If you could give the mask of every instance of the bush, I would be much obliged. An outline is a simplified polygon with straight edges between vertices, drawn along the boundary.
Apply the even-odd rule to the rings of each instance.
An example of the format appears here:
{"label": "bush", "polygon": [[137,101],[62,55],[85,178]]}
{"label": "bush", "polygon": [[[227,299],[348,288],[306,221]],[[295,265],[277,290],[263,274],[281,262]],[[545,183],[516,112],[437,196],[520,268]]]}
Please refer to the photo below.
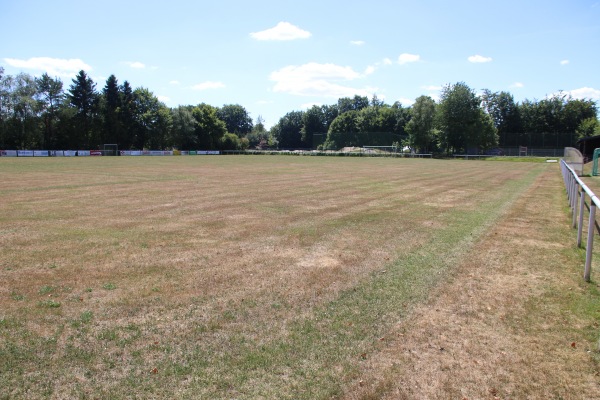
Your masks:
{"label": "bush", "polygon": [[239,149],[240,145],[240,140],[236,134],[231,133],[227,133],[221,138],[220,143],[220,149],[223,150],[235,150]]}

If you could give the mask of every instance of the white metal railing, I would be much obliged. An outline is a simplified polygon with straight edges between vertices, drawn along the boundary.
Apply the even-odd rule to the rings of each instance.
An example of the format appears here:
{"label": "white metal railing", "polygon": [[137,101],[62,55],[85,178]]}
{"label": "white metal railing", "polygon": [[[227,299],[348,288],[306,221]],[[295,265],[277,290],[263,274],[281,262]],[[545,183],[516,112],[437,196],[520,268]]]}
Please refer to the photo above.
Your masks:
{"label": "white metal railing", "polygon": [[[600,200],[586,184],[579,178],[574,170],[562,159],[560,165],[572,213],[572,226],[577,229],[577,246],[581,248],[582,240],[584,215],[585,209],[589,207],[589,214],[584,275],[585,281],[590,282],[593,243],[595,231],[597,228],[595,216],[597,207],[600,206]],[[589,205],[585,202],[586,194],[589,198]]]}

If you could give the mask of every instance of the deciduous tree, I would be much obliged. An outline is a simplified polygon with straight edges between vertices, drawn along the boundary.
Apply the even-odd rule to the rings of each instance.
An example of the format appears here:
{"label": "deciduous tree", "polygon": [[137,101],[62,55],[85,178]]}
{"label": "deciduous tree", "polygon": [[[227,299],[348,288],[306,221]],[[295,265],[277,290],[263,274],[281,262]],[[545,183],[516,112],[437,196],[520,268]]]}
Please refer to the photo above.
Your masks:
{"label": "deciduous tree", "polygon": [[314,105],[303,114],[302,119],[301,138],[303,142],[309,144],[313,147],[313,135],[324,135],[327,131],[326,127],[325,118],[322,107]]}
{"label": "deciduous tree", "polygon": [[332,122],[325,142],[323,146],[326,149],[339,149],[346,146],[356,146],[359,142],[357,135],[358,131],[356,123],[358,116],[358,111],[352,110],[341,114]]}
{"label": "deciduous tree", "polygon": [[248,143],[248,147],[256,149],[276,148],[278,144],[277,140],[273,136],[272,132],[266,130],[262,116],[259,115],[254,125],[251,133],[247,135]]}
{"label": "deciduous tree", "polygon": [[200,149],[219,149],[221,138],[228,132],[225,124],[222,120],[218,118],[216,108],[207,104],[203,103],[193,109],[192,113],[197,123],[196,128],[197,144]]}
{"label": "deciduous tree", "polygon": [[231,133],[235,133],[239,137],[245,136],[252,131],[253,124],[252,120],[247,111],[244,107],[238,104],[231,104],[227,105],[224,105],[217,110],[217,117],[225,123],[227,131]]}
{"label": "deciduous tree", "polygon": [[480,100],[472,89],[467,86],[464,82],[460,82],[453,85],[448,85],[443,88],[441,95],[441,100],[439,106],[439,117],[441,133],[440,138],[443,146],[447,152],[462,152],[479,147],[479,141],[477,129],[479,125],[480,114]]}
{"label": "deciduous tree", "polygon": [[492,92],[487,89],[483,91],[482,100],[483,106],[485,110],[490,116],[498,132],[500,146],[520,146],[520,134],[522,130],[521,118],[518,104],[514,100],[512,94],[503,91],[499,92]]}
{"label": "deciduous tree", "polygon": [[295,148],[307,148],[312,146],[312,144],[307,143],[302,140],[302,134],[301,132],[303,124],[303,111],[292,111],[283,116],[276,125],[272,127],[271,131],[273,135],[278,142],[280,148],[286,149]]}
{"label": "deciduous tree", "polygon": [[338,106],[338,115],[350,111],[358,111],[369,106],[369,101],[368,97],[356,95],[352,98],[346,97],[338,99],[337,108]]}
{"label": "deciduous tree", "polygon": [[36,97],[38,101],[39,108],[42,114],[42,118],[44,126],[43,140],[41,146],[47,149],[55,149],[57,140],[54,129],[58,115],[58,111],[64,97],[63,88],[63,82],[57,78],[52,78],[45,72],[41,77],[36,79],[37,89]]}
{"label": "deciduous tree", "polygon": [[135,112],[137,125],[135,131],[136,133],[134,145],[138,148],[166,149],[171,143],[168,135],[171,130],[172,121],[170,111],[164,104],[157,99],[152,92],[145,88],[138,88],[134,90],[134,101],[136,113]]}
{"label": "deciduous tree", "polygon": [[595,136],[600,134],[600,123],[596,117],[584,119],[576,130],[577,137],[580,138],[586,137]]}
{"label": "deciduous tree", "polygon": [[173,123],[172,128],[172,133],[173,145],[177,148],[183,150],[196,150],[198,141],[196,133],[196,128],[197,122],[193,115],[193,107],[189,106],[180,106],[171,110],[172,119]]}
{"label": "deciduous tree", "polygon": [[8,109],[9,115],[7,127],[7,135],[6,140],[8,145],[20,149],[33,148],[37,148],[43,140],[43,135],[40,129],[38,114],[39,108],[39,104],[35,99],[37,92],[37,87],[35,79],[30,74],[20,73],[12,79],[8,79]]}
{"label": "deciduous tree", "polygon": [[406,126],[406,130],[408,134],[408,143],[411,148],[426,153],[431,151],[436,138],[435,122],[436,110],[436,105],[434,100],[428,96],[420,96],[415,101],[411,109],[412,115],[411,119]]}

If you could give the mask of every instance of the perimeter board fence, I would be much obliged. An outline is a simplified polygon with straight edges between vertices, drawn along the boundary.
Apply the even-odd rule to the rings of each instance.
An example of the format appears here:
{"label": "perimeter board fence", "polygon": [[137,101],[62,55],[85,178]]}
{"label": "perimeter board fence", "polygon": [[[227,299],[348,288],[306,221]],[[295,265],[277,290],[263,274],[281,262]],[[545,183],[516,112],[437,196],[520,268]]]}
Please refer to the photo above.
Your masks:
{"label": "perimeter board fence", "polygon": [[584,223],[584,213],[588,212],[586,255],[584,271],[584,277],[585,281],[589,282],[591,278],[591,270],[593,246],[594,236],[596,231],[600,234],[600,227],[596,220],[596,209],[600,204],[600,200],[594,193],[579,177],[573,168],[562,158],[560,164],[566,190],[572,214],[572,224],[573,228],[577,229],[577,246],[581,248],[582,246]]}
{"label": "perimeter board fence", "polygon": [[[215,154],[234,155],[295,155],[318,156],[381,157],[416,158],[432,158],[436,154],[428,153],[417,153],[401,151],[393,146],[371,146],[355,147],[348,150],[325,150],[303,149],[275,149],[255,150],[251,149],[241,150],[192,150],[188,151],[180,150],[118,150],[115,144],[115,148],[106,147],[102,150],[97,149],[93,150],[0,150],[0,157],[58,157],[91,156],[167,156],[190,155],[211,155]],[[497,148],[502,151],[502,155],[486,154],[454,154],[453,157],[474,158],[480,158],[510,156],[559,157],[563,154],[563,149],[555,149],[527,148],[525,155],[522,149],[518,148]],[[447,156],[444,152],[441,157]],[[393,149],[395,150],[386,150],[385,148]]]}
{"label": "perimeter board fence", "polygon": [[248,149],[244,150],[223,150],[221,154],[228,155],[280,155],[303,156],[330,156],[353,157],[383,157],[406,158],[431,158],[434,156],[430,153],[411,153],[384,151],[373,151],[372,149],[364,148],[356,148],[355,150],[347,151],[323,150],[252,150]]}
{"label": "perimeter board fence", "polygon": [[176,156],[199,155],[220,155],[223,151],[215,150],[198,150],[190,151],[168,150],[119,150],[115,149],[94,150],[0,150],[0,157],[78,157],[101,156]]}

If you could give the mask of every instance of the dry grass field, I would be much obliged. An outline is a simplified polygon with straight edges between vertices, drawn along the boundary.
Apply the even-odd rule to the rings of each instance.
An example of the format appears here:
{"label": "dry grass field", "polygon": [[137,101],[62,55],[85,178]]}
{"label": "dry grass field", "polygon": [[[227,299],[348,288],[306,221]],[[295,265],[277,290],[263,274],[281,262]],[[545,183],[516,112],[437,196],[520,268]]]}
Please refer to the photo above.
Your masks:
{"label": "dry grass field", "polygon": [[598,329],[600,306],[597,281],[585,285],[581,278],[582,250],[576,250],[557,164],[407,159],[271,156],[193,156],[38,159],[0,159],[0,398],[180,399],[455,398],[599,398]]}

